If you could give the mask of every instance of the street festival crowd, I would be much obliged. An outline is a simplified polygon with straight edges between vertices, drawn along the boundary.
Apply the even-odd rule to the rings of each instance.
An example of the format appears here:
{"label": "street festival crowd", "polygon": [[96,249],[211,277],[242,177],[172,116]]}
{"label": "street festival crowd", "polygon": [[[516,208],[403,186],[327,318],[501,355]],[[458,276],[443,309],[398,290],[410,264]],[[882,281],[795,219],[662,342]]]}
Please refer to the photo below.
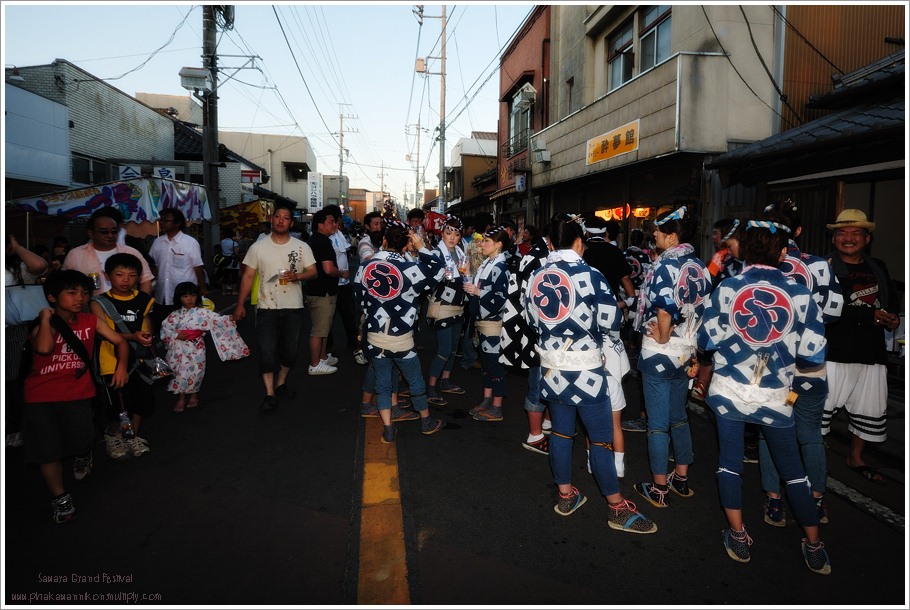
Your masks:
{"label": "street festival crowd", "polygon": [[[646,433],[651,479],[633,484],[639,503],[663,509],[694,494],[687,481],[693,450],[686,405],[689,398],[706,402],[714,414],[719,450],[716,479],[727,522],[720,541],[731,560],[749,563],[752,540],[742,520],[743,462],[759,461],[764,501],[764,522],[780,528],[793,518],[802,529],[801,551],[809,570],[830,575],[831,563],[818,525],[827,523],[825,435],[840,408],[846,412],[851,447],[845,463],[871,482],[885,478],[864,460],[865,443],[885,440],[887,394],[885,332],[899,328],[899,297],[883,262],[866,254],[875,226],[860,209],[844,209],[828,227],[833,249],[823,257],[801,252],[797,244],[803,228],[796,202],[774,201],[751,217],[723,219],[713,225],[714,253],[704,262],[696,253],[696,223],[687,207],[668,206],[647,228],[631,230],[625,251],[616,244],[620,226],[593,215],[556,213],[545,227],[518,227],[484,212],[470,219],[446,214],[431,225],[419,208],[398,219],[391,204],[365,216],[360,232],[347,233],[340,208],[328,205],[314,214],[309,237],[296,232],[292,210],[278,205],[257,240],[227,232],[219,250],[223,293],[238,296],[231,315],[214,313],[199,242],[185,232],[186,220],[178,209],[161,210],[161,235],[151,243],[126,244],[123,216],[114,208],[99,208],[87,222],[87,243],[71,249],[65,237],[30,251],[8,234],[6,254],[6,446],[24,446],[25,462],[37,466],[51,496],[53,521],[64,524],[77,516],[72,496],[66,490],[63,460],[71,461],[75,481],[90,475],[96,438],[112,460],[137,459],[152,450],[140,431],[157,406],[149,384],[165,383],[176,413],[198,408],[206,361],[205,334],[209,333],[221,360],[238,360],[251,354],[235,323],[253,314],[265,413],[296,396],[287,379],[300,353],[306,311],[310,319],[308,375],[331,375],[338,371],[331,326],[339,315],[352,357],[364,370],[360,415],[382,419],[381,442],[395,443],[398,422],[418,420],[422,434],[433,435],[446,425],[430,412],[465,394],[456,378],[479,369],[484,395],[470,400],[473,420],[492,423],[504,420],[506,370],[521,370],[527,377],[527,393],[510,401],[523,406],[529,427],[523,448],[548,457],[557,494],[556,515],[570,516],[588,500],[572,483],[572,451],[580,421],[589,470],[606,501],[608,527],[627,533],[655,534],[658,524],[619,491],[625,472],[624,433]],[[644,398],[641,416],[622,421],[624,376],[639,378]],[[426,372],[420,365],[416,333],[434,333],[436,351]]]}

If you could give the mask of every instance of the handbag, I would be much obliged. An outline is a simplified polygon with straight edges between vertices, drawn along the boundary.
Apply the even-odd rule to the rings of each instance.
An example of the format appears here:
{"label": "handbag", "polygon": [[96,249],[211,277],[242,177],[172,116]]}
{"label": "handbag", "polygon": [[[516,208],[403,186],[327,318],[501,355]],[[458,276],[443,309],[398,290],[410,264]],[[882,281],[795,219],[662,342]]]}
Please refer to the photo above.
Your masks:
{"label": "handbag", "polygon": [[37,318],[41,310],[50,306],[49,305],[41,285],[16,285],[5,287],[5,325],[15,325],[27,323]]}

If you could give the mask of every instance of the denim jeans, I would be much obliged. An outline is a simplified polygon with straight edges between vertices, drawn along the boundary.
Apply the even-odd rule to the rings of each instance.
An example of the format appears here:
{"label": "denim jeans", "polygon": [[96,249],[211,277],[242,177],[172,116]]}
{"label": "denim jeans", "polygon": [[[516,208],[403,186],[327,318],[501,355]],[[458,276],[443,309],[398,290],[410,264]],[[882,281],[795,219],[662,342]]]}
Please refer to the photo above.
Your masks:
{"label": "denim jeans", "polygon": [[689,465],[693,460],[692,442],[686,409],[688,388],[688,378],[684,369],[680,368],[674,371],[672,377],[660,377],[645,373],[641,373],[648,425],[647,438],[651,472],[655,474],[664,474],[668,472],[669,445],[672,440],[676,464]]}
{"label": "denim jeans", "polygon": [[396,366],[401,372],[410,388],[412,403],[415,411],[421,412],[428,409],[425,383],[420,366],[420,359],[415,355],[409,358],[378,357],[371,359],[375,372],[375,380],[377,408],[381,410],[391,409],[392,376]]}
{"label": "denim jeans", "polygon": [[454,366],[456,349],[461,335],[462,324],[458,323],[442,328],[436,329],[437,347],[437,352],[429,368],[428,377],[440,378],[442,372],[451,372]]}
{"label": "denim jeans", "polygon": [[[768,426],[760,426],[775,463],[787,485],[787,497],[794,515],[802,527],[818,525],[818,514],[807,477],[800,458],[795,426],[784,428],[775,428]],[[717,416],[716,420],[719,444],[719,463],[717,471],[717,478],[722,508],[742,510],[742,478],[745,422]]]}
{"label": "denim jeans", "polygon": [[[369,360],[362,387],[362,391],[371,394],[376,394],[376,373],[374,365],[374,358]],[[398,393],[399,377],[397,367],[392,367],[390,374],[391,380],[391,393]]]}
{"label": "denim jeans", "polygon": [[292,368],[296,361],[300,336],[303,324],[303,309],[265,309],[257,308],[256,317],[256,333],[260,348],[259,374],[274,373],[280,366]]}
{"label": "denim jeans", "polygon": [[593,475],[602,495],[607,496],[619,493],[619,488],[613,451],[603,446],[613,443],[613,425],[612,414],[608,401],[604,399],[602,403],[587,405],[575,405],[553,402],[549,403],[552,430],[549,443],[549,460],[554,483],[558,485],[571,483],[573,442],[576,430],[576,418],[580,417],[590,441],[590,462]]}
{"label": "denim jeans", "polygon": [[[826,485],[827,471],[826,452],[821,431],[821,423],[826,397],[822,395],[799,397],[794,406],[795,431],[803,464],[810,481],[812,490],[819,493],[824,493]],[[780,493],[780,475],[771,457],[767,442],[762,435],[759,442],[759,458],[762,486],[765,492]]]}
{"label": "denim jeans", "polygon": [[525,410],[529,412],[543,413],[547,407],[541,403],[540,398],[541,367],[536,367],[531,367],[528,372],[528,392],[525,401]]}
{"label": "denim jeans", "polygon": [[470,317],[468,317],[463,327],[463,332],[461,337],[462,357],[461,367],[467,370],[472,367],[474,363],[478,361],[478,356],[477,349],[473,344],[471,336],[475,330],[474,320]]}
{"label": "denim jeans", "polygon": [[480,362],[482,366],[482,379],[484,389],[492,388],[493,397],[501,397],[505,395],[505,368],[499,359],[499,352],[493,353],[488,353],[481,349],[478,352]]}

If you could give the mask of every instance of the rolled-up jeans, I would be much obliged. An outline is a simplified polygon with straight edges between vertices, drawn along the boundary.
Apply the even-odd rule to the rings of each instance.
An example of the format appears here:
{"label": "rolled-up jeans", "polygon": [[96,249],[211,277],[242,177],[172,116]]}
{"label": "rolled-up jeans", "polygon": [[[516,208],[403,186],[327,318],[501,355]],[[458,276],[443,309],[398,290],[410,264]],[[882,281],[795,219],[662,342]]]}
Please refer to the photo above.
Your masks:
{"label": "rolled-up jeans", "polygon": [[392,376],[395,365],[401,371],[410,389],[412,403],[415,411],[421,412],[428,409],[428,405],[426,393],[426,386],[421,371],[419,358],[412,352],[412,356],[407,358],[389,357],[373,357],[371,362],[375,370],[375,381],[377,409],[382,410],[391,409]]}
{"label": "rolled-up jeans", "polygon": [[462,327],[461,323],[455,323],[443,328],[437,328],[435,332],[437,341],[437,352],[429,367],[428,376],[434,378],[439,378],[443,372],[451,372],[454,367],[456,349],[461,335],[461,331]]}
{"label": "rolled-up jeans", "polygon": [[612,448],[606,448],[613,442],[613,421],[609,400],[606,396],[601,403],[585,405],[574,405],[550,401],[549,406],[552,428],[549,444],[549,461],[555,485],[570,484],[572,481],[572,454],[574,438],[576,430],[576,418],[580,417],[590,441],[590,462],[593,475],[602,495],[607,496],[619,493],[619,486]]}
{"label": "rolled-up jeans", "polygon": [[[795,425],[795,430],[803,465],[814,492],[824,493],[826,488],[827,470],[826,452],[821,431],[821,424],[826,398],[824,394],[806,396],[800,396],[795,403],[793,412]],[[780,475],[771,456],[766,439],[761,435],[759,442],[759,461],[763,491],[780,494]]]}
{"label": "rolled-up jeans", "polygon": [[669,444],[672,439],[675,463],[688,466],[693,460],[692,441],[686,408],[688,388],[688,378],[684,368],[676,368],[670,377],[661,377],[645,373],[641,374],[648,424],[647,437],[651,473],[667,475],[669,459]]}
{"label": "rolled-up jeans", "polygon": [[279,366],[292,368],[296,361],[300,336],[303,324],[303,309],[267,309],[257,308],[255,328],[260,348],[259,374],[273,373],[278,370]]}
{"label": "rolled-up jeans", "polygon": [[[374,365],[374,359],[370,359],[368,363],[367,371],[366,371],[361,391],[376,395],[376,373]],[[397,367],[392,367],[390,371],[391,389],[391,393],[398,393],[399,377]]]}

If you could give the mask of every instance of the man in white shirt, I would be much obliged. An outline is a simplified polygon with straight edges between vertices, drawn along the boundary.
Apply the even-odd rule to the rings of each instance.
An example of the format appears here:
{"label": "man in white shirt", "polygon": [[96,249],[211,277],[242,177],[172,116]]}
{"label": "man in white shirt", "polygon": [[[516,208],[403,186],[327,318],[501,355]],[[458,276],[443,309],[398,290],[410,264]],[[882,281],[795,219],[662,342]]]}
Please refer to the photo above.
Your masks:
{"label": "man in white shirt", "polygon": [[156,304],[154,316],[159,324],[180,305],[173,301],[174,291],[177,285],[183,282],[194,282],[198,285],[200,297],[208,294],[200,246],[197,240],[183,232],[186,226],[185,215],[177,208],[167,208],[160,212],[159,223],[163,232],[153,243],[148,253],[157,265],[157,280],[155,286],[155,298]]}

